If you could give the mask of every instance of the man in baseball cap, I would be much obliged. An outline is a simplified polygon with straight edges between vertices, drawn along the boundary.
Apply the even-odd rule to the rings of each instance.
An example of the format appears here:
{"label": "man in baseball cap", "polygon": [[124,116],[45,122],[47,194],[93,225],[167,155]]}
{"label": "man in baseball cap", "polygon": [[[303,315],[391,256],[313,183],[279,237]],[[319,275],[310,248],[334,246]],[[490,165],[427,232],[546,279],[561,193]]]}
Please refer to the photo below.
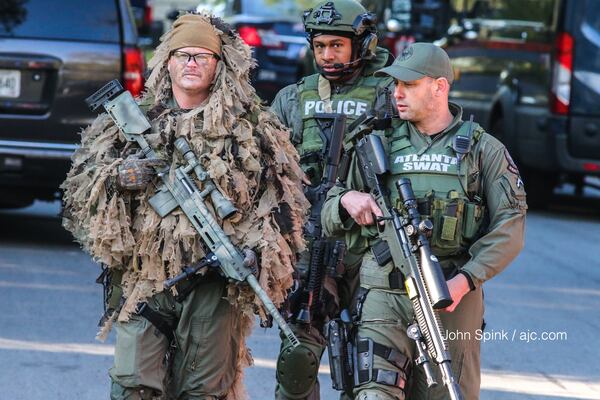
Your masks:
{"label": "man in baseball cap", "polygon": [[[526,208],[524,185],[504,145],[473,122],[463,122],[461,107],[447,100],[453,76],[449,58],[444,50],[430,43],[413,43],[392,64],[377,71],[374,76],[391,76],[395,81],[394,95],[401,122],[388,137],[387,156],[390,167],[385,179],[386,191],[389,195],[389,204],[396,204],[398,193],[393,184],[400,178],[409,178],[417,200],[419,212],[433,223],[430,245],[432,253],[439,259],[453,303],[441,312],[442,334],[457,333],[448,340],[453,375],[465,399],[478,399],[480,389],[480,337],[483,321],[482,285],[509,265],[522,248]],[[446,384],[428,390],[425,369],[411,361],[416,359],[415,342],[407,336],[406,326],[415,322],[415,313],[404,287],[404,277],[394,262],[374,257],[375,248],[369,248],[364,255],[360,269],[360,287],[366,295],[358,300],[362,303],[355,333],[355,349],[367,349],[355,369],[354,399],[401,399],[449,399]],[[374,216],[382,217],[383,213],[362,181],[357,167],[347,179],[347,188],[334,187],[329,193],[322,211],[323,225],[327,236],[344,235],[347,243],[354,243],[364,237],[377,244],[377,254],[383,254],[382,245],[372,239],[378,236]],[[443,380],[437,368],[433,365],[434,377],[438,383],[449,383],[450,379]]]}
{"label": "man in baseball cap", "polygon": [[375,72],[375,76],[390,76],[396,80],[396,88],[394,93],[397,103],[397,108],[401,119],[412,122],[420,132],[431,135],[439,132],[449,125],[454,118],[448,107],[448,93],[453,80],[453,72],[448,55],[444,50],[430,43],[415,43],[403,50],[399,57],[394,60],[393,64]]}

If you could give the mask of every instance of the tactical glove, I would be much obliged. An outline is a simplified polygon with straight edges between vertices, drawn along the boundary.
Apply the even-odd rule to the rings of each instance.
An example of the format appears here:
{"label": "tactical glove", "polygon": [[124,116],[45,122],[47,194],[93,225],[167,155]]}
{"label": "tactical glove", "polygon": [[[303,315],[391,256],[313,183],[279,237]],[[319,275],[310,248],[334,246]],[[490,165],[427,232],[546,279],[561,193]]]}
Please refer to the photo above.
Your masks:
{"label": "tactical glove", "polygon": [[144,189],[156,174],[154,166],[163,167],[166,165],[162,160],[154,159],[141,159],[136,155],[129,155],[118,168],[117,186],[122,190],[131,190],[131,191]]}
{"label": "tactical glove", "polygon": [[247,248],[243,250],[244,258],[243,262],[244,266],[249,267],[252,271],[253,275],[254,274],[257,278],[259,273],[258,265],[258,261],[256,253],[252,250]]}

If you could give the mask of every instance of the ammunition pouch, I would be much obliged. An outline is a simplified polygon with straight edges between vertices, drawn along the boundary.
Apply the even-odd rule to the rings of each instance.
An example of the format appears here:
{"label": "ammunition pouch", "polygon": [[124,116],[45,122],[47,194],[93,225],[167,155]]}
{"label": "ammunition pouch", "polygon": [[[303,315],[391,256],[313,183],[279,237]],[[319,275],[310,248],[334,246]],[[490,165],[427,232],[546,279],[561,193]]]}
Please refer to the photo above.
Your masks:
{"label": "ammunition pouch", "polygon": [[483,223],[485,211],[485,206],[479,203],[473,202],[459,196],[457,192],[450,191],[447,198],[436,197],[432,194],[418,200],[418,209],[424,219],[430,219],[433,224],[433,232],[429,241],[433,253],[440,257],[457,255],[465,252],[477,238]]}
{"label": "ammunition pouch", "polygon": [[378,265],[383,267],[392,260],[391,250],[390,252],[389,246],[386,241],[382,240],[376,240],[371,247],[373,254]]}
{"label": "ammunition pouch", "polygon": [[[378,343],[369,338],[363,339],[357,338],[353,351],[354,379],[355,386],[360,386],[370,382],[397,387],[405,391],[408,376],[410,372],[410,359],[403,354],[396,350]],[[398,371],[374,368],[374,354],[386,360],[399,369]]]}

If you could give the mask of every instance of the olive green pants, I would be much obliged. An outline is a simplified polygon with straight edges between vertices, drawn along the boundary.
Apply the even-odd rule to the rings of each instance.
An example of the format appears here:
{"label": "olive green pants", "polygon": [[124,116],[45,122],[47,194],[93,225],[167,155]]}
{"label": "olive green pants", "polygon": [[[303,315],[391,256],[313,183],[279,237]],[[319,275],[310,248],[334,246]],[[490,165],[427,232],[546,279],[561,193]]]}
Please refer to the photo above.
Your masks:
{"label": "olive green pants", "polygon": [[[459,384],[465,400],[474,400],[479,398],[480,384],[480,345],[479,340],[483,319],[483,303],[482,290],[478,289],[464,296],[456,310],[451,313],[440,312],[441,321],[448,339],[454,377]],[[414,322],[414,314],[410,300],[405,294],[388,290],[370,289],[363,304],[359,327],[357,333],[360,338],[370,338],[374,341],[397,350],[411,359],[415,359],[415,343],[406,334],[407,327]],[[449,399],[448,393],[444,385],[436,365],[432,363],[437,377],[438,386],[428,390],[422,367],[413,367],[407,389],[407,395],[398,387],[370,382],[354,388],[355,399],[377,399],[390,400],[395,399],[428,400]],[[399,369],[386,360],[374,355],[373,368],[392,370],[398,373]]]}
{"label": "olive green pants", "polygon": [[[281,335],[282,341],[277,368],[277,384],[275,392],[276,400],[320,400],[318,373],[321,358],[326,347],[326,342],[323,336],[323,326],[312,326],[308,327],[302,324],[294,323],[288,323],[301,343],[300,347],[305,354],[292,357],[286,357],[286,352],[290,350],[290,345],[285,336]],[[361,257],[354,255],[348,255],[346,260],[347,264],[345,274],[340,278],[335,280],[334,287],[330,290],[335,290],[339,303],[339,309],[349,308],[355,293],[359,285],[359,269]],[[308,263],[306,259],[308,254],[304,253],[300,262]],[[288,375],[291,371],[293,378]],[[286,363],[284,368],[282,362]]]}
{"label": "olive green pants", "polygon": [[225,287],[224,279],[200,284],[192,291],[182,303],[178,303],[168,294],[160,293],[152,297],[147,305],[157,312],[174,326],[174,347],[170,352],[167,338],[147,320],[140,316],[132,316],[129,321],[115,324],[117,336],[114,365],[109,372],[112,380],[111,399],[143,399],[166,393],[166,398],[181,400],[195,399],[210,400],[223,398],[233,383],[236,369],[239,347],[242,338],[237,325],[240,321],[238,313],[223,296]]}

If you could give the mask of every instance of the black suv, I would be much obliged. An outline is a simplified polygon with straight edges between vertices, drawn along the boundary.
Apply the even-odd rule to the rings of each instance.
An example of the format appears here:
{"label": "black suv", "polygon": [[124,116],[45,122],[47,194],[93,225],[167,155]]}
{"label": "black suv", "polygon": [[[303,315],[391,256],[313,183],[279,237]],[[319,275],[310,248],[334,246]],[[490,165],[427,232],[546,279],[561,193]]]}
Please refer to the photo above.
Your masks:
{"label": "black suv", "polygon": [[95,114],[87,110],[84,99],[108,81],[117,78],[136,96],[143,87],[143,56],[137,46],[136,30],[128,0],[104,0],[83,3],[79,0],[4,0],[0,17],[0,207],[20,207],[28,205],[35,199],[53,200],[57,198],[59,184],[63,181],[70,164],[70,158],[79,141],[78,131],[93,121]]}
{"label": "black suv", "polygon": [[253,84],[261,98],[270,103],[280,89],[298,81],[298,65],[301,54],[306,48],[306,41],[301,17],[305,8],[301,2],[289,0],[231,0],[226,2],[224,14],[225,20],[237,30],[244,41],[253,48],[253,57],[258,61],[258,67],[252,72],[251,77]]}
{"label": "black suv", "polygon": [[[517,162],[526,183],[529,204],[542,207],[548,200],[560,177],[573,181],[581,188],[585,175],[600,175],[600,55],[600,2],[592,0],[508,0],[482,1],[470,2],[470,8],[455,8],[458,23],[450,27],[447,42],[447,50],[453,62],[457,78],[452,88],[451,97],[465,108],[466,116],[470,113],[506,145]],[[452,5],[465,5],[463,1],[453,0]]]}

